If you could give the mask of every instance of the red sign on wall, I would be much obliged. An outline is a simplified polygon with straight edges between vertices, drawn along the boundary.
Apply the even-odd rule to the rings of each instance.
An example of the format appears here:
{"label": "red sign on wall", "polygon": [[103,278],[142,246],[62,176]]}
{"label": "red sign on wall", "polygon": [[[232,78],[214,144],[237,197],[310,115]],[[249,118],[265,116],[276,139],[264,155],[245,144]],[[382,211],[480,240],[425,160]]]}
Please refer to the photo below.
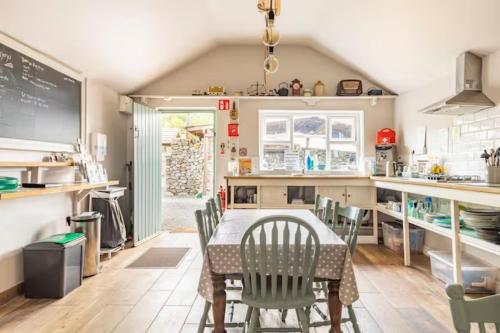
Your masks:
{"label": "red sign on wall", "polygon": [[239,124],[235,123],[232,123],[228,124],[228,136],[231,137],[238,137],[239,135]]}
{"label": "red sign on wall", "polygon": [[221,110],[226,111],[230,110],[230,100],[228,99],[219,99],[218,102],[218,110]]}

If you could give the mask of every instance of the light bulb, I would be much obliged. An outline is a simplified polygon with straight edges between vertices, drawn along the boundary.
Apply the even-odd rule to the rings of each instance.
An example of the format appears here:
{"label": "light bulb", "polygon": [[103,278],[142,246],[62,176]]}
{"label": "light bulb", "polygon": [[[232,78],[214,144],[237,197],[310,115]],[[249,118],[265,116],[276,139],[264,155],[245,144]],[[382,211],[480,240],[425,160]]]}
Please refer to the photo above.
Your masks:
{"label": "light bulb", "polygon": [[279,42],[280,38],[280,34],[277,28],[272,24],[271,24],[263,30],[262,35],[262,41],[264,45],[269,46],[276,46]]}
{"label": "light bulb", "polygon": [[268,54],[270,55],[265,59],[264,63],[264,67],[265,71],[271,74],[276,73],[279,67],[279,62],[277,58],[272,54]]}

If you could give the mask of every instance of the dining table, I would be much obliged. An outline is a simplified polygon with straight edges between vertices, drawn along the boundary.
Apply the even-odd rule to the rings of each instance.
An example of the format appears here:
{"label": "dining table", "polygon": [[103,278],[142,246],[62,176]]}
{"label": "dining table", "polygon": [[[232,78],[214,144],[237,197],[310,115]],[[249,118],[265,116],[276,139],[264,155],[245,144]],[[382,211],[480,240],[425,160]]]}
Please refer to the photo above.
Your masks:
{"label": "dining table", "polygon": [[307,209],[234,209],[226,210],[207,245],[204,255],[202,270],[198,287],[198,291],[202,297],[212,303],[214,327],[213,332],[218,333],[226,332],[224,326],[226,299],[226,279],[230,276],[242,274],[240,251],[240,246],[243,235],[249,227],[260,219],[266,217],[280,215],[292,216],[306,221],[318,235],[320,244],[319,258],[315,272],[315,280],[327,281],[328,289],[328,295],[327,299],[331,325],[330,333],[340,333],[342,306],[351,304],[359,298],[356,281],[350,254],[347,244],[333,230]]}

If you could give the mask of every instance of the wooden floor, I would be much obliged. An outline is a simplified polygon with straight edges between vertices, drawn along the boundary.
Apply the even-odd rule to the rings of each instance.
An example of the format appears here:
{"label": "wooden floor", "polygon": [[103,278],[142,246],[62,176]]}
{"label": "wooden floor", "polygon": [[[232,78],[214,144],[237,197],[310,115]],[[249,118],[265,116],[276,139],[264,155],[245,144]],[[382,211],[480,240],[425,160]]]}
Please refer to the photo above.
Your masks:
{"label": "wooden floor", "polygon": [[[102,274],[84,280],[84,285],[61,300],[28,300],[21,296],[0,307],[0,332],[152,332],[181,333],[196,332],[204,301],[197,295],[197,287],[202,261],[198,243],[198,235],[191,233],[165,233],[155,239],[137,248],[127,249],[106,262]],[[357,280],[361,296],[354,306],[362,331],[371,333],[382,332],[408,333],[449,332],[452,326],[443,284],[430,275],[428,259],[424,256],[414,257],[415,266],[410,268],[402,267],[402,258],[382,246],[360,245],[354,259]],[[124,268],[148,248],[158,246],[174,247],[187,246],[192,248],[177,269],[130,269]],[[273,311],[262,311],[264,325],[280,325],[278,314]],[[242,305],[236,308],[235,316],[238,320],[245,313]],[[352,332],[352,328],[344,324],[343,332]],[[318,328],[310,332],[327,332],[327,328]],[[292,324],[297,321],[292,314],[288,319]],[[227,332],[241,332],[239,328]]]}

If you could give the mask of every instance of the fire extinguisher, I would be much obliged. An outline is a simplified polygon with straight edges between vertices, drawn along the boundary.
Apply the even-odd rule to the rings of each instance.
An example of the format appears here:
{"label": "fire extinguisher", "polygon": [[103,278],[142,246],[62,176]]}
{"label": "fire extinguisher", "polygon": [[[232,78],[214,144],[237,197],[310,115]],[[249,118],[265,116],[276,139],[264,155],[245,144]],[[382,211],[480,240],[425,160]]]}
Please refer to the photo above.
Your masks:
{"label": "fire extinguisher", "polygon": [[225,210],[226,208],[226,193],[225,189],[221,186],[220,186],[218,194],[220,195],[221,199],[222,209]]}

